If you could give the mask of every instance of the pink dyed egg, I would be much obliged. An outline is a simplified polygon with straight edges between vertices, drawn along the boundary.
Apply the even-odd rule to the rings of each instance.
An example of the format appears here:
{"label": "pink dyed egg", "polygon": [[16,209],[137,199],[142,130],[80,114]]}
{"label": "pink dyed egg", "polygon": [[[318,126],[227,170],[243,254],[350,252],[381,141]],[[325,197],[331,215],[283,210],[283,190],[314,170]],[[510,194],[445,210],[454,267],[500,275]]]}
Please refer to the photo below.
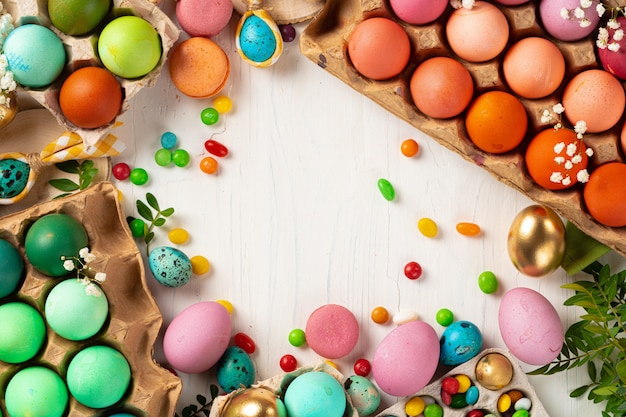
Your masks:
{"label": "pink dyed egg", "polygon": [[230,316],[226,308],[217,302],[208,301],[194,304],[188,307],[177,315],[168,326],[164,334],[163,347],[166,358],[173,368],[184,373],[201,373],[214,366],[227,349],[230,340],[232,325]]}
{"label": "pink dyed egg", "polygon": [[[590,7],[583,9],[586,19],[590,20],[588,26],[581,26],[581,21],[574,16],[574,10],[582,5],[580,0],[542,0],[538,9],[538,13],[541,19],[544,29],[551,35],[559,40],[568,41],[574,41],[582,39],[591,34],[597,26],[600,20],[595,8],[595,1]],[[568,17],[564,18],[561,14],[563,9],[568,10]]]}
{"label": "pink dyed egg", "polygon": [[423,25],[433,22],[441,16],[445,10],[448,4],[448,0],[390,0],[390,6],[399,19],[407,23],[415,25]]}
{"label": "pink dyed egg", "polygon": [[564,342],[564,333],[560,318],[553,305],[542,295],[536,291],[528,288],[519,287],[508,291],[503,297],[499,309],[499,327],[504,343],[515,357],[521,361],[531,365],[542,366],[549,363],[558,356]]}
{"label": "pink dyed egg", "polygon": [[[605,48],[598,48],[598,56],[603,68],[621,80],[626,80],[626,38],[614,39],[615,29],[607,29],[608,33],[608,40],[607,38]],[[622,30],[626,28],[626,17],[621,16],[616,19]],[[619,49],[616,51],[609,48],[612,43],[619,45]]]}
{"label": "pink dyed egg", "polygon": [[412,395],[426,386],[433,376],[438,366],[440,351],[440,342],[435,330],[428,324],[422,321],[411,321],[397,327],[386,336],[377,347],[372,360],[372,371],[373,377],[378,387],[389,395],[401,397]]}
{"label": "pink dyed egg", "polygon": [[354,348],[358,342],[359,332],[359,326],[354,314],[344,307],[336,304],[327,304],[316,309],[308,318],[305,331],[307,343],[312,350],[322,357],[329,359],[336,359],[348,355]]}

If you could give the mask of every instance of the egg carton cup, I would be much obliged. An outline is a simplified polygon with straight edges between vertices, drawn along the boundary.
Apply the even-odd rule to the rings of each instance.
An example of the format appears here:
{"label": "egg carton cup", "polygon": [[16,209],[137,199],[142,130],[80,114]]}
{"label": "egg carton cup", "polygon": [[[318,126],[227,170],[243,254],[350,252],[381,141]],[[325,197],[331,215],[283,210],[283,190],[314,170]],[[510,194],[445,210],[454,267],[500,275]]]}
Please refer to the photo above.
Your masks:
{"label": "egg carton cup", "polygon": [[[496,348],[490,348],[482,351],[472,359],[454,368],[437,380],[431,383],[412,396],[402,399],[395,404],[379,413],[374,417],[406,417],[405,406],[410,399],[416,396],[424,396],[433,398],[443,409],[443,417],[464,417],[471,409],[480,409],[485,410],[497,416],[502,416],[497,410],[497,403],[500,395],[511,390],[518,390],[531,400],[532,405],[529,414],[533,417],[550,417],[537,396],[535,391],[521,367],[518,361],[505,350]],[[511,362],[513,369],[513,377],[508,385],[499,390],[489,390],[477,382],[475,371],[476,365],[482,357],[490,353],[498,353],[504,356]],[[443,379],[447,377],[453,377],[460,374],[468,376],[479,391],[479,398],[476,404],[469,405],[461,409],[454,409],[444,404],[441,398],[441,388]]]}
{"label": "egg carton cup", "polygon": [[[117,118],[106,125],[95,129],[86,129],[75,126],[64,117],[59,104],[59,92],[63,82],[71,72],[85,66],[95,66],[104,67],[97,54],[97,47],[98,31],[84,36],[70,36],[58,30],[52,25],[48,13],[46,0],[1,0],[4,6],[13,18],[16,27],[25,24],[34,23],[46,26],[57,34],[65,46],[67,57],[66,65],[62,73],[52,84],[45,88],[33,89],[20,86],[18,90],[30,96],[52,113],[60,124],[69,131],[75,132],[81,136],[87,145],[92,145],[109,133],[116,124]],[[112,0],[112,10],[104,21],[109,21],[114,17],[131,14],[142,18],[149,22],[157,31],[161,38],[162,50],[161,60],[153,70],[143,77],[135,79],[127,79],[115,76],[121,84],[123,101],[118,117],[128,110],[132,98],[144,87],[152,87],[156,82],[161,71],[165,64],[170,50],[179,37],[181,31],[159,7],[157,1],[141,0]]]}
{"label": "egg carton cup", "polygon": [[90,264],[96,271],[107,273],[107,279],[101,286],[109,302],[109,317],[102,330],[94,336],[84,341],[71,341],[58,336],[48,325],[45,345],[35,357],[25,363],[11,364],[0,361],[0,414],[7,416],[4,394],[8,381],[18,371],[29,366],[41,365],[53,369],[63,378],[66,373],[70,359],[84,347],[99,344],[110,346],[121,352],[130,364],[132,374],[130,387],[120,402],[106,409],[93,409],[80,404],[71,395],[68,410],[64,416],[81,417],[104,416],[114,412],[127,412],[143,417],[173,415],[182,387],[180,379],[156,363],[152,356],[154,344],[162,324],[162,315],[146,283],[142,258],[128,227],[117,197],[117,189],[109,182],[101,182],[81,192],[65,198],[40,204],[11,215],[0,218],[0,238],[5,239],[17,248],[25,262],[25,276],[23,284],[17,293],[2,299],[0,303],[19,301],[27,303],[34,307],[43,315],[46,296],[55,284],[66,278],[52,278],[39,273],[29,264],[24,251],[24,242],[26,233],[31,224],[43,215],[59,212],[69,215],[81,222],[88,235],[90,251],[97,257],[97,261]]}
{"label": "egg carton cup", "polygon": [[[308,372],[324,372],[334,377],[343,387],[344,376],[336,369],[325,362],[320,363],[312,366],[302,367],[292,372],[279,374],[267,379],[256,382],[250,387],[259,387],[264,388],[274,393],[277,397],[282,399],[289,384],[297,377]],[[243,390],[234,391],[230,393],[216,397],[211,408],[209,417],[220,417],[224,408],[228,402],[228,400]],[[346,392],[346,402],[347,406],[343,417],[359,417],[357,410],[353,407],[352,402],[348,394]]]}
{"label": "egg carton cup", "polygon": [[[580,229],[626,257],[626,228],[613,228],[602,225],[594,220],[583,206],[581,184],[564,191],[550,191],[535,184],[525,170],[524,153],[528,140],[541,130],[552,126],[541,121],[541,114],[561,101],[562,92],[568,80],[583,70],[599,68],[594,50],[595,40],[591,38],[576,42],[560,42],[546,34],[537,20],[535,11],[539,1],[533,0],[522,6],[507,7],[491,2],[503,11],[509,23],[510,35],[507,47],[496,59],[481,63],[472,63],[461,60],[448,48],[445,38],[445,22],[451,10],[449,6],[443,16],[432,24],[421,26],[407,24],[396,17],[387,0],[327,0],[325,7],[304,30],[300,38],[300,52],[319,66],[392,113],[428,135],[445,147],[455,152],[468,161],[484,169],[500,181],[517,190],[538,203],[546,205],[576,225]],[[486,153],[477,148],[468,137],[464,124],[464,113],[452,119],[434,119],[420,112],[412,101],[409,85],[412,73],[422,61],[437,56],[449,56],[457,59],[469,70],[474,81],[474,97],[491,90],[510,91],[501,73],[502,60],[508,49],[514,42],[528,36],[539,36],[553,40],[563,54],[566,64],[565,80],[553,95],[538,100],[520,99],[529,117],[528,132],[524,141],[516,150],[500,155]],[[410,38],[412,51],[410,62],[400,75],[386,81],[374,81],[359,74],[351,62],[347,50],[348,39],[360,22],[371,17],[386,17],[394,20],[404,28]],[[585,134],[585,143],[596,152],[589,162],[590,172],[596,166],[611,161],[625,161],[619,145],[620,131],[625,119],[625,114],[613,129],[597,134]]]}

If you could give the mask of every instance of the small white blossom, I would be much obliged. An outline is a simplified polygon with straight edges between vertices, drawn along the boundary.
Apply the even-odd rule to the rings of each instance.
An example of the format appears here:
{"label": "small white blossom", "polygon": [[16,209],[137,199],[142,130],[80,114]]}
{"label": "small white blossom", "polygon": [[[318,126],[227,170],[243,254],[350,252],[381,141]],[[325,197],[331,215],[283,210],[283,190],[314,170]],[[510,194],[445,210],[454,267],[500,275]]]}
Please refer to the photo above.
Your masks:
{"label": "small white blossom", "polygon": [[596,6],[596,11],[599,17],[602,17],[604,14],[606,10],[606,9],[602,3],[598,3]]}
{"label": "small white blossom", "polygon": [[553,106],[553,112],[557,114],[562,114],[565,110],[562,104],[560,103],[558,103]]}
{"label": "small white blossom", "polygon": [[591,7],[593,3],[591,0],[581,0],[580,3],[581,7],[585,9]]}
{"label": "small white blossom", "polygon": [[592,148],[587,148],[585,152],[586,153],[588,157],[592,157],[594,154],[594,152]]}
{"label": "small white blossom", "polygon": [[571,143],[567,145],[566,153],[570,158],[574,156],[578,151],[578,147],[576,143]]}
{"label": "small white blossom", "polygon": [[591,26],[592,22],[588,19],[585,17],[579,20],[579,26],[582,28],[586,28],[590,26]]}
{"label": "small white blossom", "polygon": [[607,21],[607,28],[615,30],[620,28],[621,25],[620,24],[616,18],[612,18]]}
{"label": "small white blossom", "polygon": [[586,17],[585,12],[581,7],[578,7],[574,9],[574,14],[575,18],[579,19],[583,19]]}
{"label": "small white blossom", "polygon": [[558,172],[553,172],[550,177],[550,181],[554,183],[561,183],[562,179],[563,181],[563,177],[562,173]]}
{"label": "small white blossom", "polygon": [[571,160],[567,160],[569,161],[566,161],[565,166],[564,164],[565,169],[569,170],[573,168],[573,164]]}
{"label": "small white blossom", "polygon": [[559,142],[554,146],[554,150],[555,154],[560,154],[565,148],[565,143],[563,142]]}
{"label": "small white blossom", "polygon": [[577,173],[577,178],[578,182],[583,183],[585,183],[589,181],[589,174],[587,170],[585,169],[581,170]]}
{"label": "small white blossom", "polygon": [[576,132],[579,139],[581,139],[583,134],[587,131],[587,126],[585,121],[581,120],[577,121],[574,127],[574,131]]}
{"label": "small white blossom", "polygon": [[63,268],[67,271],[72,271],[75,269],[75,265],[73,260],[64,260],[63,264]]}
{"label": "small white blossom", "polygon": [[91,282],[90,283],[86,285],[85,290],[86,294],[90,296],[98,297],[102,296],[102,293],[96,284],[95,284]]}
{"label": "small white blossom", "polygon": [[94,277],[94,280],[100,284],[102,284],[106,279],[106,273],[101,272],[97,272]]}
{"label": "small white blossom", "polygon": [[580,154],[576,154],[578,155],[573,156],[570,161],[574,164],[578,164],[582,162],[582,156]]}
{"label": "small white blossom", "polygon": [[565,20],[569,20],[569,10],[566,8],[561,8],[559,13],[561,18]]}
{"label": "small white blossom", "polygon": [[569,186],[571,183],[571,178],[568,176],[564,178],[561,182],[564,186]]}
{"label": "small white blossom", "polygon": [[607,48],[611,51],[614,52],[615,52],[619,51],[620,47],[620,44],[616,42],[613,42],[609,43]]}
{"label": "small white blossom", "polygon": [[83,260],[89,253],[89,249],[88,247],[84,247],[79,250],[79,255]]}
{"label": "small white blossom", "polygon": [[559,165],[563,164],[565,162],[565,158],[561,156],[558,156],[554,158],[554,161]]}
{"label": "small white blossom", "polygon": [[462,0],[462,4],[463,8],[472,10],[471,9],[474,7],[475,1],[475,0]]}

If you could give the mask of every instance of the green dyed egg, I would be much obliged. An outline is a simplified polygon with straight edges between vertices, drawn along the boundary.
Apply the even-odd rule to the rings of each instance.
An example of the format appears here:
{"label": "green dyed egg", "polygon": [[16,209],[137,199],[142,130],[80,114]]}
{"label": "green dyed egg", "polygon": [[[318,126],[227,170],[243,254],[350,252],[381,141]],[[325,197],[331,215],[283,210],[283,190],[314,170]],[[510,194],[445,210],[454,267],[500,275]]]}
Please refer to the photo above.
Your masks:
{"label": "green dyed egg", "polygon": [[70,35],[83,35],[92,31],[100,24],[107,14],[111,4],[111,0],[48,0],[48,11],[52,24],[63,33]]}
{"label": "green dyed egg", "polygon": [[24,262],[19,252],[12,244],[5,240],[0,239],[0,271],[3,271],[0,275],[0,299],[13,293],[17,290],[23,274],[24,268]]}
{"label": "green dyed egg", "polygon": [[119,351],[107,346],[90,346],[80,351],[70,362],[67,372],[67,383],[70,393],[83,405],[93,408],[103,408],[111,406],[121,400],[129,387],[131,376],[131,369],[125,357]]}
{"label": "green dyed egg", "polygon": [[79,250],[88,246],[88,235],[80,222],[72,217],[61,213],[53,213],[42,216],[34,222],[27,232],[25,240],[25,253],[32,266],[41,273],[54,277],[60,277],[69,273],[63,266],[62,256],[71,257],[78,257]]}
{"label": "green dyed egg", "polygon": [[14,159],[2,159],[0,162],[0,198],[5,199],[13,198],[21,193],[26,187],[30,171],[30,167],[27,163]]}
{"label": "green dyed egg", "polygon": [[6,408],[10,416],[60,417],[64,415],[68,402],[68,395],[67,388],[61,377],[49,368],[38,366],[34,366],[19,371],[8,383],[5,394]]}
{"label": "green dyed egg", "polygon": [[46,334],[46,328],[45,323],[39,312],[30,305],[20,302],[10,302],[0,306],[0,360],[9,363],[21,363],[31,359],[38,353],[44,342]]}
{"label": "green dyed egg", "polygon": [[45,306],[45,316],[50,327],[58,334],[67,339],[75,341],[84,340],[93,336],[100,331],[108,316],[108,299],[100,288],[99,296],[91,295],[84,284],[75,279],[71,278],[61,282],[53,288],[46,299]]}

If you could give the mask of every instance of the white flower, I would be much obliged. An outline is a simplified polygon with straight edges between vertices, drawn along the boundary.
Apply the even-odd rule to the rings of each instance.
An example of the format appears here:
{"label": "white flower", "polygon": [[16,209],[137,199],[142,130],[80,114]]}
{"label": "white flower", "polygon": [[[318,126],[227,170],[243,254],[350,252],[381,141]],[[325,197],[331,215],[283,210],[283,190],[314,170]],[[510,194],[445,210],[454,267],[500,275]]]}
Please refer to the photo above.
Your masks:
{"label": "white flower", "polygon": [[587,131],[587,126],[585,121],[584,120],[580,120],[578,121],[577,121],[574,127],[574,131],[578,134],[582,135],[583,134]]}
{"label": "white flower", "polygon": [[565,20],[569,20],[569,10],[565,8],[561,8],[559,13],[561,18]]}
{"label": "white flower", "polygon": [[574,16],[578,19],[583,19],[586,17],[585,12],[581,7],[578,7],[574,9]]}
{"label": "white flower", "polygon": [[620,28],[620,24],[617,20],[616,18],[612,18],[607,21],[607,28],[613,29],[615,30]]}
{"label": "white flower", "polygon": [[97,272],[94,277],[94,279],[97,283],[102,284],[106,279],[106,273],[101,272]]}
{"label": "white flower", "polygon": [[573,164],[571,160],[567,160],[569,161],[566,161],[565,165],[565,169],[569,170],[573,168]]}
{"label": "white flower", "polygon": [[467,9],[471,9],[474,7],[475,1],[476,0],[462,0],[462,4],[463,8]]}
{"label": "white flower", "polygon": [[562,152],[565,147],[565,143],[563,142],[559,142],[554,146],[554,150],[555,154],[558,154]]}
{"label": "white flower", "polygon": [[550,177],[550,181],[554,183],[561,183],[561,182],[563,179],[563,175],[559,172],[553,172]]}
{"label": "white flower", "polygon": [[561,182],[564,186],[567,186],[571,184],[571,178],[568,176],[564,178]]}
{"label": "white flower", "polygon": [[589,178],[589,174],[587,170],[585,169],[581,170],[577,173],[577,178],[578,182],[583,183],[584,183],[588,182]]}
{"label": "white flower", "polygon": [[580,3],[581,7],[585,9],[591,7],[593,3],[591,0],[581,0]]}
{"label": "white flower", "polygon": [[612,42],[608,44],[608,49],[613,52],[617,52],[620,48],[620,44],[616,42]]}
{"label": "white flower", "polygon": [[85,290],[86,294],[90,296],[99,297],[103,294],[102,293],[98,287],[97,285],[92,282],[91,282],[86,285]]}
{"label": "white flower", "polygon": [[588,157],[592,157],[594,154],[594,152],[592,148],[587,148],[585,152],[586,153]]}
{"label": "white flower", "polygon": [[615,31],[613,35],[613,40],[617,41],[621,41],[623,39],[624,35],[624,30],[620,28]]}
{"label": "white flower", "polygon": [[585,17],[581,19],[580,18],[579,25],[582,28],[586,28],[590,26],[591,26],[592,22],[588,19]]}
{"label": "white flower", "polygon": [[73,260],[64,260],[63,264],[63,268],[67,271],[71,271],[75,269],[75,265]]}
{"label": "white flower", "polygon": [[596,11],[599,17],[602,17],[604,14],[606,10],[606,9],[602,3],[598,3],[596,6]]}
{"label": "white flower", "polygon": [[576,154],[578,155],[573,156],[570,161],[574,164],[577,164],[582,162],[582,156],[580,154]]}
{"label": "white flower", "polygon": [[566,155],[567,154],[570,158],[572,157],[577,153],[578,149],[578,148],[577,144],[573,143],[571,143],[567,145]]}
{"label": "white flower", "polygon": [[562,114],[564,111],[565,110],[562,104],[560,103],[558,103],[553,106],[553,112],[557,114]]}
{"label": "white flower", "polygon": [[565,162],[565,158],[561,156],[558,156],[554,158],[554,161],[559,165],[563,164]]}

